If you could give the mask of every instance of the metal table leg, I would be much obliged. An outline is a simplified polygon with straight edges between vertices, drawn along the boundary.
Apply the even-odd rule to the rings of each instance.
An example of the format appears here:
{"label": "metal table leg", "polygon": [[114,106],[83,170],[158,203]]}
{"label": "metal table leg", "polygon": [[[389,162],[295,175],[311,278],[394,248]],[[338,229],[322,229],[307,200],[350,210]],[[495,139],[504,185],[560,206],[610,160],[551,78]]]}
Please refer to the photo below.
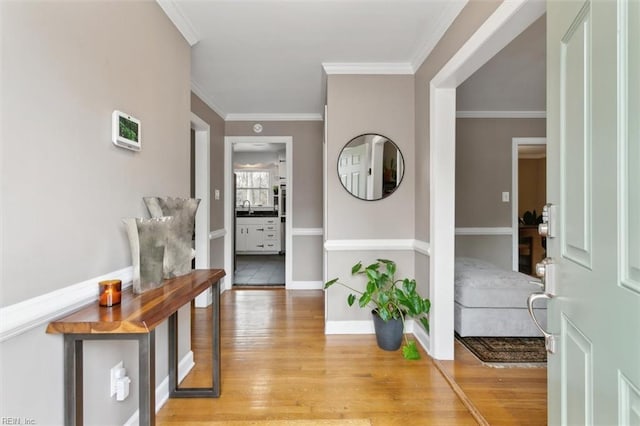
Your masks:
{"label": "metal table leg", "polygon": [[66,426],[82,426],[83,422],[83,343],[82,339],[76,339],[74,335],[65,334],[64,338],[64,421]]}
{"label": "metal table leg", "polygon": [[155,426],[155,334],[155,330],[145,334],[141,334],[138,339],[139,349],[139,424],[144,425]]}
{"label": "metal table leg", "polygon": [[212,295],[212,360],[212,387],[206,388],[178,388],[178,316],[177,312],[170,316],[168,320],[169,369],[169,389],[170,397],[187,398],[205,397],[212,398],[216,398],[220,396],[220,369],[220,297],[218,288],[213,283],[211,287]]}

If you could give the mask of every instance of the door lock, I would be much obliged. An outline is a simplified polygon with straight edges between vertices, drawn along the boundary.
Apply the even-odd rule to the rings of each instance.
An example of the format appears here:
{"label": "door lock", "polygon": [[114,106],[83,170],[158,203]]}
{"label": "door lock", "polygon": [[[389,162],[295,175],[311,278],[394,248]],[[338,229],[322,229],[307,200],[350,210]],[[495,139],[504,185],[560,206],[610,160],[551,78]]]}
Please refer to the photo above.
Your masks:
{"label": "door lock", "polygon": [[539,224],[538,229],[538,233],[543,237],[553,238],[558,235],[557,228],[557,206],[550,203],[548,203],[543,206],[542,215],[542,223]]}
{"label": "door lock", "polygon": [[556,293],[555,272],[555,265],[552,258],[548,257],[536,264],[535,269],[536,274],[541,280],[544,292],[554,297]]}

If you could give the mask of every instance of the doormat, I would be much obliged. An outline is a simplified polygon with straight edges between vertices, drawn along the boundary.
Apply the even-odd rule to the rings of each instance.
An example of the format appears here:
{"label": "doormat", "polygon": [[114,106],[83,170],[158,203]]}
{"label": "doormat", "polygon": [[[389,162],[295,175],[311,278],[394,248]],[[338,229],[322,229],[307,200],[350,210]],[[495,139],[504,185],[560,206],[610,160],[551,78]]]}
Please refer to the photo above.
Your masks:
{"label": "doormat", "polygon": [[547,359],[547,355],[543,337],[462,337],[457,334],[454,336],[460,342],[476,356],[482,362],[493,364],[533,364],[546,363]]}

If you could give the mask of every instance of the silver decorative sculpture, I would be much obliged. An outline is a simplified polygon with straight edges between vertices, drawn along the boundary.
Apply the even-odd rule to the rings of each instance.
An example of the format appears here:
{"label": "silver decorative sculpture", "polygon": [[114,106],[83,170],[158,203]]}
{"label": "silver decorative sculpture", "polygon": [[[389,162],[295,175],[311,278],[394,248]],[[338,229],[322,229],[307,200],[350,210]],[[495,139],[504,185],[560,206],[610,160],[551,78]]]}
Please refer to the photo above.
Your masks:
{"label": "silver decorative sculpture", "polygon": [[123,219],[128,234],[131,250],[133,269],[133,292],[138,294],[162,286],[164,265],[168,250],[170,229],[174,220],[171,216],[147,219],[141,218],[127,218]]}
{"label": "silver decorative sculpture", "polygon": [[188,274],[192,269],[192,261],[195,256],[195,251],[193,247],[193,238],[196,212],[200,201],[200,199],[164,197],[144,197],[143,199],[152,217],[157,218],[169,216],[173,217],[173,221],[169,228],[168,243],[165,251],[164,268],[164,278],[170,278]]}

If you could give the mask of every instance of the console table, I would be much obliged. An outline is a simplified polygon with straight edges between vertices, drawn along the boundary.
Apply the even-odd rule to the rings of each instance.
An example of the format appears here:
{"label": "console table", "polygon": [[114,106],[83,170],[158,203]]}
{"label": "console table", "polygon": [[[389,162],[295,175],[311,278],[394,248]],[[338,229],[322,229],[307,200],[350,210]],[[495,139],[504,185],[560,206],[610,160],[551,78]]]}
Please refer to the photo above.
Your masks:
{"label": "console table", "polygon": [[[221,269],[204,269],[193,271],[186,275],[164,281],[161,287],[139,294],[134,294],[130,288],[122,292],[121,304],[110,307],[101,307],[96,301],[67,316],[50,323],[47,328],[47,333],[64,334],[64,378],[65,404],[64,409],[65,425],[83,425],[83,340],[137,340],[139,353],[139,425],[155,425],[155,328],[164,321],[168,320],[169,387],[170,397],[220,397],[220,336],[219,281],[226,273]],[[211,288],[213,297],[212,334],[212,388],[177,388],[178,346],[177,310],[190,302],[207,288]]]}

